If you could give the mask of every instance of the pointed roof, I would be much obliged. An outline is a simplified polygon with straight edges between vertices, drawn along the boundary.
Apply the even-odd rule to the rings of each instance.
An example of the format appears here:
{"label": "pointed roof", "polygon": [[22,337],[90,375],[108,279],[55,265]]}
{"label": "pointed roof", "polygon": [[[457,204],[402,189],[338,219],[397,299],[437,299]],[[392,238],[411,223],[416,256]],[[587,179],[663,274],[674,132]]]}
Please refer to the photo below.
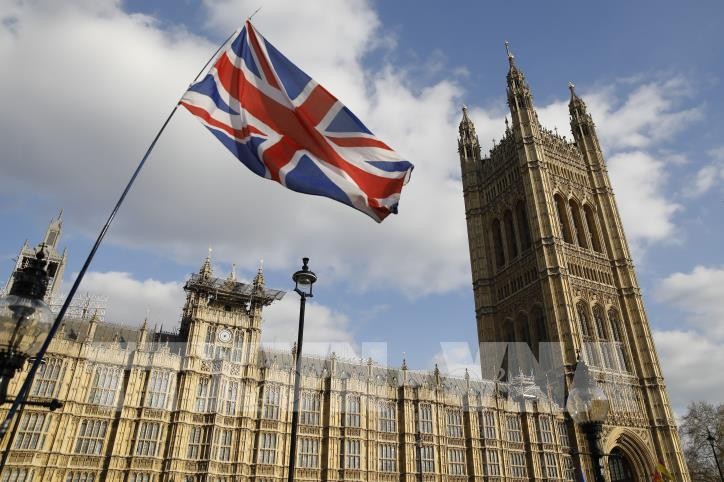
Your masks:
{"label": "pointed roof", "polygon": [[210,278],[213,274],[213,269],[211,263],[211,253],[212,249],[209,248],[208,254],[203,263],[199,271],[199,275],[204,279]]}

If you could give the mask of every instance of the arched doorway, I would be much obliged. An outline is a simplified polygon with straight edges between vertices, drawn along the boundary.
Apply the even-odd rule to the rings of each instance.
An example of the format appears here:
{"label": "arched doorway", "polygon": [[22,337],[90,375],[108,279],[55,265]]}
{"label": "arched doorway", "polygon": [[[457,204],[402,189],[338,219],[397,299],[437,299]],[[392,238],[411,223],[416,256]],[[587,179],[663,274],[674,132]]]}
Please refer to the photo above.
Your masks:
{"label": "arched doorway", "polygon": [[616,447],[610,453],[608,460],[608,465],[611,482],[637,482],[638,480],[630,462],[624,452],[620,448]]}

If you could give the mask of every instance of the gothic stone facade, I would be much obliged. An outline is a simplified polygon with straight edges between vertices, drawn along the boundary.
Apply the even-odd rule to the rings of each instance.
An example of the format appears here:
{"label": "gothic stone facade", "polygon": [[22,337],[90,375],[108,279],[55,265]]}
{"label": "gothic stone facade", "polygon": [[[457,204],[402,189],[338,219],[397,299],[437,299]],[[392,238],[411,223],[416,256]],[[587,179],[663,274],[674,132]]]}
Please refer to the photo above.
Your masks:
{"label": "gothic stone facade", "polygon": [[[31,400],[61,399],[64,407],[52,413],[41,407],[26,406],[16,431],[5,442],[11,449],[2,481],[94,482],[103,480],[122,482],[183,482],[286,481],[290,426],[294,352],[270,352],[259,348],[263,308],[284,294],[265,287],[261,271],[250,284],[213,276],[208,258],[198,273],[191,276],[186,285],[187,297],[178,334],[149,331],[146,323],[137,329],[99,322],[96,314],[68,321],[51,344],[50,352],[32,387]],[[306,357],[304,361],[296,480],[438,481],[501,480],[574,480],[569,427],[560,406],[548,401],[526,376],[507,383],[443,377],[437,369],[429,372],[382,368],[369,361],[344,361],[333,355],[322,358]],[[22,377],[16,377],[9,391],[15,393]]]}
{"label": "gothic stone facade", "polygon": [[[478,333],[480,343],[502,341],[523,344],[540,361],[543,347],[550,348],[565,385],[570,386],[578,354],[588,363],[613,405],[604,427],[604,452],[613,455],[607,460],[611,480],[650,480],[656,461],[662,461],[678,481],[690,481],[625,236],[593,120],[572,84],[569,107],[572,142],[540,125],[526,78],[509,52],[507,94],[512,123],[507,126],[502,140],[483,159],[474,126],[465,108],[459,128],[459,153],[461,162]],[[530,364],[514,349],[508,350],[506,366],[529,368]],[[586,447],[585,439],[577,429],[574,442],[577,447]],[[580,460],[587,472],[587,480],[593,480],[588,457]]]}
{"label": "gothic stone facade", "polygon": [[[464,111],[459,140],[478,326],[480,341],[523,342],[530,350],[502,349],[504,377],[498,375],[501,360],[483,364],[484,381],[442,376],[437,369],[426,372],[385,368],[366,361],[305,357],[296,480],[435,481],[580,481],[580,466],[591,481],[587,444],[551,392],[557,390],[551,374],[524,362],[526,352],[542,360],[541,340],[559,348],[564,385],[570,383],[578,349],[593,368],[612,402],[613,411],[605,426],[605,451],[610,454],[607,470],[611,481],[649,481],[657,460],[663,461],[679,481],[688,478],[636,280],[593,125],[582,101],[573,94],[571,111],[575,142],[569,142],[540,127],[525,79],[512,60],[507,85],[513,122],[502,141],[483,160],[472,123]],[[213,276],[209,259],[186,283],[187,298],[177,334],[105,323],[91,310],[76,310],[56,337],[31,390],[31,400],[60,399],[64,407],[54,412],[38,406],[26,406],[17,427],[0,447],[10,451],[2,482],[48,481],[53,482],[213,482],[285,480],[289,446],[294,353],[261,349],[262,310],[284,293],[266,288],[261,271],[250,284]],[[44,242],[56,248],[61,218],[48,229]],[[11,397],[18,389],[22,374],[10,386]],[[537,368],[532,376],[510,371]],[[62,274],[65,255],[56,257]]]}

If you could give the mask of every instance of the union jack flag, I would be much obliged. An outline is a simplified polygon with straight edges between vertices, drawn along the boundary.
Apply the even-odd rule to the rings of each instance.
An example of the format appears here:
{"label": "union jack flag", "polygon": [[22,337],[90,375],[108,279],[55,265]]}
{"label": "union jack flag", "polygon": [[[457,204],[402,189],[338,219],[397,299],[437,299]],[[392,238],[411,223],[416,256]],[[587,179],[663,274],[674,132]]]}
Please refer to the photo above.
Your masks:
{"label": "union jack flag", "polygon": [[295,191],[328,197],[358,209],[379,222],[391,213],[396,213],[401,191],[414,167],[370,132],[354,114],[323,87],[297,67],[273,46],[248,21],[203,79],[191,85],[180,103],[194,115],[245,165],[255,174],[277,182]]}

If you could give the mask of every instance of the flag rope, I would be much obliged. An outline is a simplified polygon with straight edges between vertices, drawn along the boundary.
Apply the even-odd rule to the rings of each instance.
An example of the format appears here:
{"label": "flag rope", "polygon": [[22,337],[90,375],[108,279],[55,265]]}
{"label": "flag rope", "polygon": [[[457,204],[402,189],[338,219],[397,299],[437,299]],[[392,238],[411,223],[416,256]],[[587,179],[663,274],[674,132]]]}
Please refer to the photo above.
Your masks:
{"label": "flag rope", "polygon": [[[22,385],[0,427],[0,441],[4,438],[21,405],[23,405],[28,396],[33,379],[54,336],[61,324],[65,314],[84,276],[111,224],[154,147],[180,105],[180,99],[174,106],[150,144],[127,184],[100,232],[94,244],[72,286],[46,338],[38,352]],[[194,84],[220,52],[237,33],[238,28],[222,43],[202,68],[191,83]],[[4,457],[0,466],[0,472],[4,468],[6,457]],[[11,449],[7,446],[6,453]]]}

